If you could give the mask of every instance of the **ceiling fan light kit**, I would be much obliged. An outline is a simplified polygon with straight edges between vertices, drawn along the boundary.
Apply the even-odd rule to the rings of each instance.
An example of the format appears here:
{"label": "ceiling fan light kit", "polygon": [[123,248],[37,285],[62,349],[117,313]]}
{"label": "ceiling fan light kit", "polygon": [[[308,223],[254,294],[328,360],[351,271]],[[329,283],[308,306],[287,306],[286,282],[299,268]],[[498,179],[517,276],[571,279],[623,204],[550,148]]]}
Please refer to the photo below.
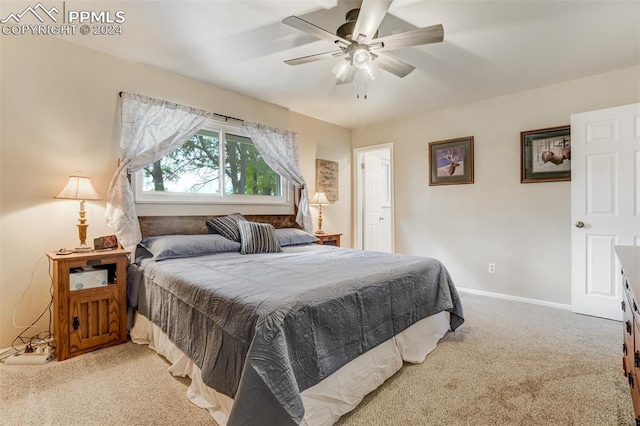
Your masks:
{"label": "ceiling fan light kit", "polygon": [[353,58],[352,62],[357,68],[362,69],[368,66],[372,62],[371,54],[364,48],[358,47],[353,53]]}
{"label": "ceiling fan light kit", "polygon": [[[343,60],[336,64],[332,71],[339,83],[342,82],[346,82],[350,76],[350,71],[355,73],[353,67],[356,69],[361,70],[363,78],[367,81],[372,81],[378,75],[378,70],[373,61],[373,58],[371,54],[366,48],[358,47],[353,49],[354,46],[361,46],[359,45],[352,45],[346,50],[352,50],[352,52]],[[352,76],[350,81],[352,81],[353,77]]]}
{"label": "ceiling fan light kit", "polygon": [[369,64],[361,69],[362,73],[363,76],[366,81],[371,81],[375,79],[378,73],[378,69],[374,62],[370,62]]}
{"label": "ceiling fan light kit", "polygon": [[346,13],[346,23],[342,24],[334,34],[296,16],[290,16],[284,19],[283,23],[320,39],[330,41],[341,50],[332,51],[288,60],[284,62],[291,66],[337,57],[346,57],[333,68],[333,73],[337,79],[337,84],[347,84],[353,82],[358,69],[366,81],[372,81],[376,76],[379,68],[402,78],[413,71],[415,67],[385,53],[391,50],[433,43],[442,42],[444,37],[443,25],[439,24],[378,38],[378,28],[389,8],[393,0],[363,0],[362,4],[360,9],[353,9]]}
{"label": "ceiling fan light kit", "polygon": [[335,76],[338,80],[344,80],[347,76],[351,67],[349,62],[346,61],[348,60],[341,60],[333,69],[332,71]]}

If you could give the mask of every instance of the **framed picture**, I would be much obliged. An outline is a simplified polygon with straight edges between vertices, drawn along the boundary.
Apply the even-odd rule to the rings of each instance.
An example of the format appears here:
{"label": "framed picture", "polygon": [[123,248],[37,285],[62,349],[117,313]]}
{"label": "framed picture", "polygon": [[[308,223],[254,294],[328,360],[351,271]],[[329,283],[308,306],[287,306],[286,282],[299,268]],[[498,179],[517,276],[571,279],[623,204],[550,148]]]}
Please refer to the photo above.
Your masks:
{"label": "framed picture", "polygon": [[571,177],[571,149],[570,126],[566,125],[557,127],[521,132],[521,183],[526,183],[560,181],[569,181]]}
{"label": "framed picture", "polygon": [[474,154],[473,149],[474,139],[473,135],[468,137],[432,142],[429,143],[429,159],[430,167],[429,186],[437,185],[470,184],[474,182]]}
{"label": "framed picture", "polygon": [[339,166],[338,162],[320,159],[316,159],[316,192],[323,191],[328,199],[331,203],[338,201],[339,197]]}

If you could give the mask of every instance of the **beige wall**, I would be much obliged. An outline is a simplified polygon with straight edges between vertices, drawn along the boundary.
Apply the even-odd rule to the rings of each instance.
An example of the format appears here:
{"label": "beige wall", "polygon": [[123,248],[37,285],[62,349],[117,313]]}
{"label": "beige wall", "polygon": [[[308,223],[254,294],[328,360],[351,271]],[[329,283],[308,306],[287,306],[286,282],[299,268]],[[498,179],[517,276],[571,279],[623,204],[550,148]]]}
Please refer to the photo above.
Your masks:
{"label": "beige wall", "polygon": [[[520,131],[570,124],[570,114],[637,102],[640,98],[640,67],[634,67],[588,78],[564,83],[425,114],[382,123],[353,131],[353,147],[359,147],[388,142],[394,142],[396,219],[396,251],[439,258],[448,268],[457,286],[562,304],[570,304],[571,252],[570,182],[520,184]],[[475,141],[475,183],[470,185],[428,186],[427,142],[454,138],[474,135]],[[496,263],[496,274],[487,273],[489,262]]]}
{"label": "beige wall", "polygon": [[[45,252],[77,245],[77,202],[52,199],[66,183],[68,175],[80,170],[91,176],[96,189],[104,198],[118,159],[119,126],[118,92],[124,90],[171,101],[298,132],[301,165],[310,188],[314,188],[315,156],[341,162],[341,200],[330,208],[325,209],[327,230],[335,230],[350,235],[350,153],[351,131],[297,114],[290,113],[287,109],[146,66],[134,63],[53,38],[26,37],[2,37],[0,121],[1,132],[0,171],[0,348],[7,347],[20,330],[12,325],[12,314],[17,306],[16,321],[20,326],[30,324],[48,304],[50,282]],[[87,202],[90,239],[112,233],[103,220],[105,201]],[[245,209],[232,206],[195,209],[198,214],[217,214]],[[173,208],[166,211],[171,214],[191,214],[194,209]],[[141,210],[157,212],[157,206],[144,206]],[[47,320],[41,320],[38,329],[46,329]],[[319,133],[328,134],[330,138],[319,137]]]}
{"label": "beige wall", "polygon": [[[329,206],[323,206],[323,230],[328,233],[334,232],[343,234],[341,238],[341,247],[351,247],[351,229],[350,225],[351,215],[351,144],[346,145],[343,140],[351,138],[351,130],[335,126],[325,122],[319,121],[303,115],[291,112],[293,130],[297,132],[301,129],[306,129],[305,134],[307,140],[306,147],[316,147],[315,155],[303,155],[302,149],[300,154],[301,158],[311,158],[311,163],[304,165],[310,170],[315,170],[315,158],[336,161],[339,165],[339,197],[338,201]],[[307,179],[311,197],[315,190],[315,173]],[[316,206],[311,206],[311,211],[314,218],[314,229],[317,229],[317,220],[318,210]]]}

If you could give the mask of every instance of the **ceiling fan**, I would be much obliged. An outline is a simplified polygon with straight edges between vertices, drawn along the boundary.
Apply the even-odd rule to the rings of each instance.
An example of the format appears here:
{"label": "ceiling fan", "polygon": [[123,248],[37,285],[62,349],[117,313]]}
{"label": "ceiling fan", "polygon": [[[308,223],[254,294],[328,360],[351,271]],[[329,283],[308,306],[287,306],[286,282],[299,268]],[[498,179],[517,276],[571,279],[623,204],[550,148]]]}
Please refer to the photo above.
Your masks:
{"label": "ceiling fan", "polygon": [[378,38],[378,27],[386,14],[393,0],[363,0],[362,4],[360,9],[353,9],[346,13],[346,23],[340,26],[334,34],[296,16],[290,16],[284,19],[283,23],[320,39],[333,42],[339,49],[333,51],[292,59],[284,61],[289,65],[298,65],[316,61],[338,57],[345,57],[334,67],[333,72],[338,80],[338,84],[347,84],[353,81],[357,71],[360,70],[367,81],[374,79],[377,74],[377,67],[402,78],[412,72],[416,67],[384,53],[391,50],[439,42],[443,42],[444,30],[441,24],[390,35]]}

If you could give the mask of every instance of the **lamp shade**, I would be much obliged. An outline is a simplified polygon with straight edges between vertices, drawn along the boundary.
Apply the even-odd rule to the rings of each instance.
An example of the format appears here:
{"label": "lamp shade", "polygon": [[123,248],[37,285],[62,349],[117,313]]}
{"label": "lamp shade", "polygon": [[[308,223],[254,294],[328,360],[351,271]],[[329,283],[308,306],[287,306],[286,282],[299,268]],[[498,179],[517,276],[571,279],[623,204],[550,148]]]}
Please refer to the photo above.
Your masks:
{"label": "lamp shade", "polygon": [[371,55],[367,50],[360,48],[353,51],[353,65],[358,68],[362,69],[370,64],[372,60]]}
{"label": "lamp shade", "polygon": [[325,205],[329,204],[329,201],[326,196],[324,192],[320,191],[315,193],[310,202],[310,204],[317,205]]}
{"label": "lamp shade", "polygon": [[53,198],[62,199],[89,200],[101,200],[101,198],[94,188],[88,176],[80,175],[71,175],[67,183],[60,193]]}
{"label": "lamp shade", "polygon": [[351,68],[351,64],[345,60],[341,60],[333,69],[332,71],[337,79],[341,81],[345,79],[349,72]]}

